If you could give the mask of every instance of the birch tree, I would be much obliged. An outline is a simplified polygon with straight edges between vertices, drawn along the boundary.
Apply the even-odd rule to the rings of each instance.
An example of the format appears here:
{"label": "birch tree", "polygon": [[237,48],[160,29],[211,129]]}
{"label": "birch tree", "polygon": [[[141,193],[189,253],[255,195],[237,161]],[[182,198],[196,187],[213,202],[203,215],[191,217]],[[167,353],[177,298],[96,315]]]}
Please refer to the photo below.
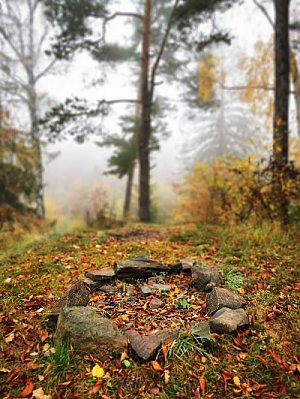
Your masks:
{"label": "birch tree", "polygon": [[26,123],[23,114],[21,123],[27,124],[29,132],[29,137],[36,161],[35,176],[36,185],[35,198],[36,215],[40,218],[45,218],[44,194],[43,171],[41,133],[38,122],[40,115],[40,97],[38,91],[38,84],[53,68],[55,61],[54,59],[45,59],[44,51],[48,36],[48,26],[45,22],[41,23],[41,5],[39,0],[2,0],[2,6],[0,12],[0,33],[1,47],[0,54],[1,66],[0,70],[1,76],[1,80],[0,87],[1,91],[7,94],[9,100],[18,101],[23,108],[27,110]]}

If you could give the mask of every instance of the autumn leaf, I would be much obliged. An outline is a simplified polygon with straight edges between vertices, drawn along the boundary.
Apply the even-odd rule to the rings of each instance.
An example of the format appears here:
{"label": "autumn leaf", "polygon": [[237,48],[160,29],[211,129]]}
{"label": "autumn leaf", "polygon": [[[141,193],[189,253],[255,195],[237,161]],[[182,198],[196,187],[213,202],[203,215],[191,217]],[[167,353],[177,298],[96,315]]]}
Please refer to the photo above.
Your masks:
{"label": "autumn leaf", "polygon": [[163,370],[159,363],[156,361],[150,361],[150,363],[152,367],[155,371],[161,371]]}
{"label": "autumn leaf", "polygon": [[206,383],[204,378],[200,377],[199,380],[199,384],[202,395],[205,395]]}
{"label": "autumn leaf", "polygon": [[33,398],[40,399],[52,399],[50,395],[45,395],[43,389],[44,388],[39,388],[35,390],[32,393]]}
{"label": "autumn leaf", "polygon": [[15,332],[11,332],[6,338],[5,336],[5,342],[8,343],[12,342],[13,341],[15,336],[14,333]]}
{"label": "autumn leaf", "polygon": [[5,368],[1,368],[0,371],[0,373],[9,373],[12,371],[9,369]]}
{"label": "autumn leaf", "polygon": [[241,385],[240,378],[237,376],[236,375],[233,379],[233,382],[235,386],[240,387]]}
{"label": "autumn leaf", "polygon": [[34,386],[31,379],[29,377],[26,381],[25,386],[22,392],[21,393],[21,397],[24,398],[28,396],[32,393]]}
{"label": "autumn leaf", "polygon": [[92,370],[92,376],[98,378],[102,378],[104,375],[104,369],[98,365],[95,365]]}
{"label": "autumn leaf", "polygon": [[166,345],[162,345],[161,347],[162,353],[163,354],[165,363],[167,363],[167,347]]}

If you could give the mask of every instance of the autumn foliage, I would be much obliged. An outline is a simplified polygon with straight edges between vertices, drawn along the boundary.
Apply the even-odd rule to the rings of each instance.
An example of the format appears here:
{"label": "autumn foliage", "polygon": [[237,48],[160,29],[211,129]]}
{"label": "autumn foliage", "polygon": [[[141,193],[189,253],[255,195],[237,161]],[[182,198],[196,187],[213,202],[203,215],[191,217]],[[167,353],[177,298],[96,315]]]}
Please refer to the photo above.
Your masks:
{"label": "autumn foliage", "polygon": [[[182,221],[207,222],[214,223],[235,222],[250,220],[255,222],[263,220],[275,221],[277,217],[275,205],[277,201],[272,190],[272,181],[274,174],[274,166],[264,160],[254,161],[248,157],[243,160],[231,159],[232,160],[217,159],[211,164],[196,163],[191,172],[185,176],[182,184],[175,187],[181,199],[174,212],[175,218]],[[280,174],[279,179],[284,197],[289,203],[292,216],[297,217],[299,210],[299,194],[300,184],[299,171],[292,162]]]}

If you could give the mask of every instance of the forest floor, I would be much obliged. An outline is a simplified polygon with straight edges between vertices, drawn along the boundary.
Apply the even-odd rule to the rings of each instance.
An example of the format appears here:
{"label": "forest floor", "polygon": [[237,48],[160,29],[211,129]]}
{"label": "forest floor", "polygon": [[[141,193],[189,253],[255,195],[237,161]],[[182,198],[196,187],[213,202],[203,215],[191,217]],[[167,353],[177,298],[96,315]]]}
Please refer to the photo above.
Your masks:
{"label": "forest floor", "polygon": [[[300,272],[299,268],[300,240],[299,232],[284,234],[271,227],[250,228],[245,226],[229,227],[196,226],[192,225],[164,227],[139,225],[107,231],[90,231],[66,235],[52,234],[25,247],[16,249],[0,261],[1,274],[0,279],[0,397],[6,399],[27,397],[40,399],[79,398],[128,399],[141,398],[187,398],[300,398],[300,319],[299,314]],[[86,270],[112,266],[115,261],[129,259],[140,255],[167,264],[174,263],[181,259],[192,259],[207,267],[216,266],[223,275],[227,286],[247,299],[247,311],[251,320],[250,326],[232,334],[213,334],[214,342],[212,349],[205,349],[201,352],[192,344],[187,348],[187,352],[179,357],[176,351],[161,350],[155,359],[142,363],[131,354],[120,359],[108,359],[103,362],[90,356],[83,356],[65,348],[55,349],[52,334],[45,328],[45,317],[72,281],[83,276]],[[187,312],[199,313],[201,319],[207,318],[201,297],[198,306],[193,302],[189,293],[183,288],[181,279],[172,280],[172,297],[167,297],[167,316],[185,324]],[[134,309],[127,308],[119,314],[124,320],[135,316]],[[151,328],[159,327],[159,323],[146,312]],[[99,365],[101,372],[98,377],[91,375],[95,365]]]}

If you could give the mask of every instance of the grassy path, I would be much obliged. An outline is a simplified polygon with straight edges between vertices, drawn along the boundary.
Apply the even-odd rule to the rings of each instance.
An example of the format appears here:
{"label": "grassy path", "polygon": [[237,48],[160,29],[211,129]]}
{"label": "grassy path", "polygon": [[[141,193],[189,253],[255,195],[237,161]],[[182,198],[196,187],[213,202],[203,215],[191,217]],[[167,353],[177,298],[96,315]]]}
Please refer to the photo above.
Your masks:
{"label": "grassy path", "polygon": [[[173,227],[137,226],[107,232],[87,232],[64,236],[54,235],[33,244],[1,260],[0,327],[0,397],[8,399],[25,397],[42,399],[77,398],[129,399],[138,398],[268,398],[300,398],[299,379],[300,374],[299,269],[299,236],[278,233],[270,228],[249,229],[245,227],[225,228],[186,226]],[[160,353],[156,360],[160,367],[157,371],[151,362],[141,363],[130,357],[126,359],[109,359],[102,363],[88,356],[82,357],[64,348],[55,351],[52,334],[45,329],[44,321],[47,313],[62,295],[70,283],[89,269],[112,266],[115,260],[127,259],[140,255],[166,263],[174,263],[180,259],[191,258],[206,266],[217,266],[224,276],[227,286],[243,295],[248,301],[247,310],[251,317],[250,327],[231,335],[215,335],[216,344],[212,353],[202,356],[192,348],[187,355],[180,359],[174,353],[168,357]],[[92,377],[92,368],[98,363],[105,371],[103,378]],[[181,295],[178,288],[176,295]]]}

